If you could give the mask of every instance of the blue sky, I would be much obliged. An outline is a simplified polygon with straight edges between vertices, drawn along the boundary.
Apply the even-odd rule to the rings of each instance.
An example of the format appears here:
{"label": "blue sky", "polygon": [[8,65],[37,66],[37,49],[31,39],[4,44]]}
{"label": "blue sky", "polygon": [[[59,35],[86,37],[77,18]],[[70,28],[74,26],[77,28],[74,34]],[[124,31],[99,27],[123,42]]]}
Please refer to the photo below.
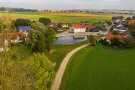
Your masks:
{"label": "blue sky", "polygon": [[19,7],[24,8],[39,9],[135,9],[135,0],[0,0],[0,6],[11,7]]}

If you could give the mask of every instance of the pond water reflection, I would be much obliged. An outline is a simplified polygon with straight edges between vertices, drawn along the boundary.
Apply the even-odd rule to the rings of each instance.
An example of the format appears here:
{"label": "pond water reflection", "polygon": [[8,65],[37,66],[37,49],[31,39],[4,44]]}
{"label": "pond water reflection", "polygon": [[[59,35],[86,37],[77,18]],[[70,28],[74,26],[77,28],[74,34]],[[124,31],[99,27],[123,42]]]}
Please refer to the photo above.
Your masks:
{"label": "pond water reflection", "polygon": [[56,40],[58,41],[55,41],[55,44],[72,44],[77,43],[82,41],[87,40],[87,36],[67,36],[65,37],[60,37]]}

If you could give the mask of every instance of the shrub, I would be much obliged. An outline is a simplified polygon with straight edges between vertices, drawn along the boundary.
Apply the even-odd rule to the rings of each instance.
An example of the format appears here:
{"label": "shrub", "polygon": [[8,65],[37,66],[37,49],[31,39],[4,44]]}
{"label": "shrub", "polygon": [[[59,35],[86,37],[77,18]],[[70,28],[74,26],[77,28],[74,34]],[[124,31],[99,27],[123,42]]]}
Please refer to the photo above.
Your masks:
{"label": "shrub", "polygon": [[124,39],[124,46],[127,48],[131,48],[135,47],[135,39],[132,37],[128,37]]}
{"label": "shrub", "polygon": [[46,27],[50,22],[51,24],[51,20],[48,18],[40,18],[39,21],[40,22],[44,24]]}

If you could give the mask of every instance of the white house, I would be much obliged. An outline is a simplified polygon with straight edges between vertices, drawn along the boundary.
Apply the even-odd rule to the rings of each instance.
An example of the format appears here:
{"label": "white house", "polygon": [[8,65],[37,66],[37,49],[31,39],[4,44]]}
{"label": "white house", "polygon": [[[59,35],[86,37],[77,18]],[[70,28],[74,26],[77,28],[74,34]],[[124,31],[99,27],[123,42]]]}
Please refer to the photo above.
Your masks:
{"label": "white house", "polygon": [[62,27],[65,28],[69,27],[69,25],[67,24],[62,24]]}
{"label": "white house", "polygon": [[73,29],[74,33],[85,32],[86,32],[86,26],[83,24],[74,24]]}
{"label": "white house", "polygon": [[113,27],[113,31],[120,31],[120,33],[122,33],[128,30],[128,28],[126,27]]}

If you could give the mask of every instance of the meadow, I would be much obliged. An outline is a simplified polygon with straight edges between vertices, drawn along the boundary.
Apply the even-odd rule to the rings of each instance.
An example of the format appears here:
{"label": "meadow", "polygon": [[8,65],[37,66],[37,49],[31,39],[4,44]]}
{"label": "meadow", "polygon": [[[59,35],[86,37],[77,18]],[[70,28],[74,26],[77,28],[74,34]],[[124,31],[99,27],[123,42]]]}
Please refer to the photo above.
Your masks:
{"label": "meadow", "polygon": [[97,46],[93,47],[88,47],[76,53],[71,59],[66,69],[62,82],[61,89],[59,90],[134,90],[135,88],[135,77],[134,79],[135,73],[135,58],[134,60],[135,54],[135,49],[120,50],[108,49],[104,49],[102,45],[101,44],[97,44]]}

